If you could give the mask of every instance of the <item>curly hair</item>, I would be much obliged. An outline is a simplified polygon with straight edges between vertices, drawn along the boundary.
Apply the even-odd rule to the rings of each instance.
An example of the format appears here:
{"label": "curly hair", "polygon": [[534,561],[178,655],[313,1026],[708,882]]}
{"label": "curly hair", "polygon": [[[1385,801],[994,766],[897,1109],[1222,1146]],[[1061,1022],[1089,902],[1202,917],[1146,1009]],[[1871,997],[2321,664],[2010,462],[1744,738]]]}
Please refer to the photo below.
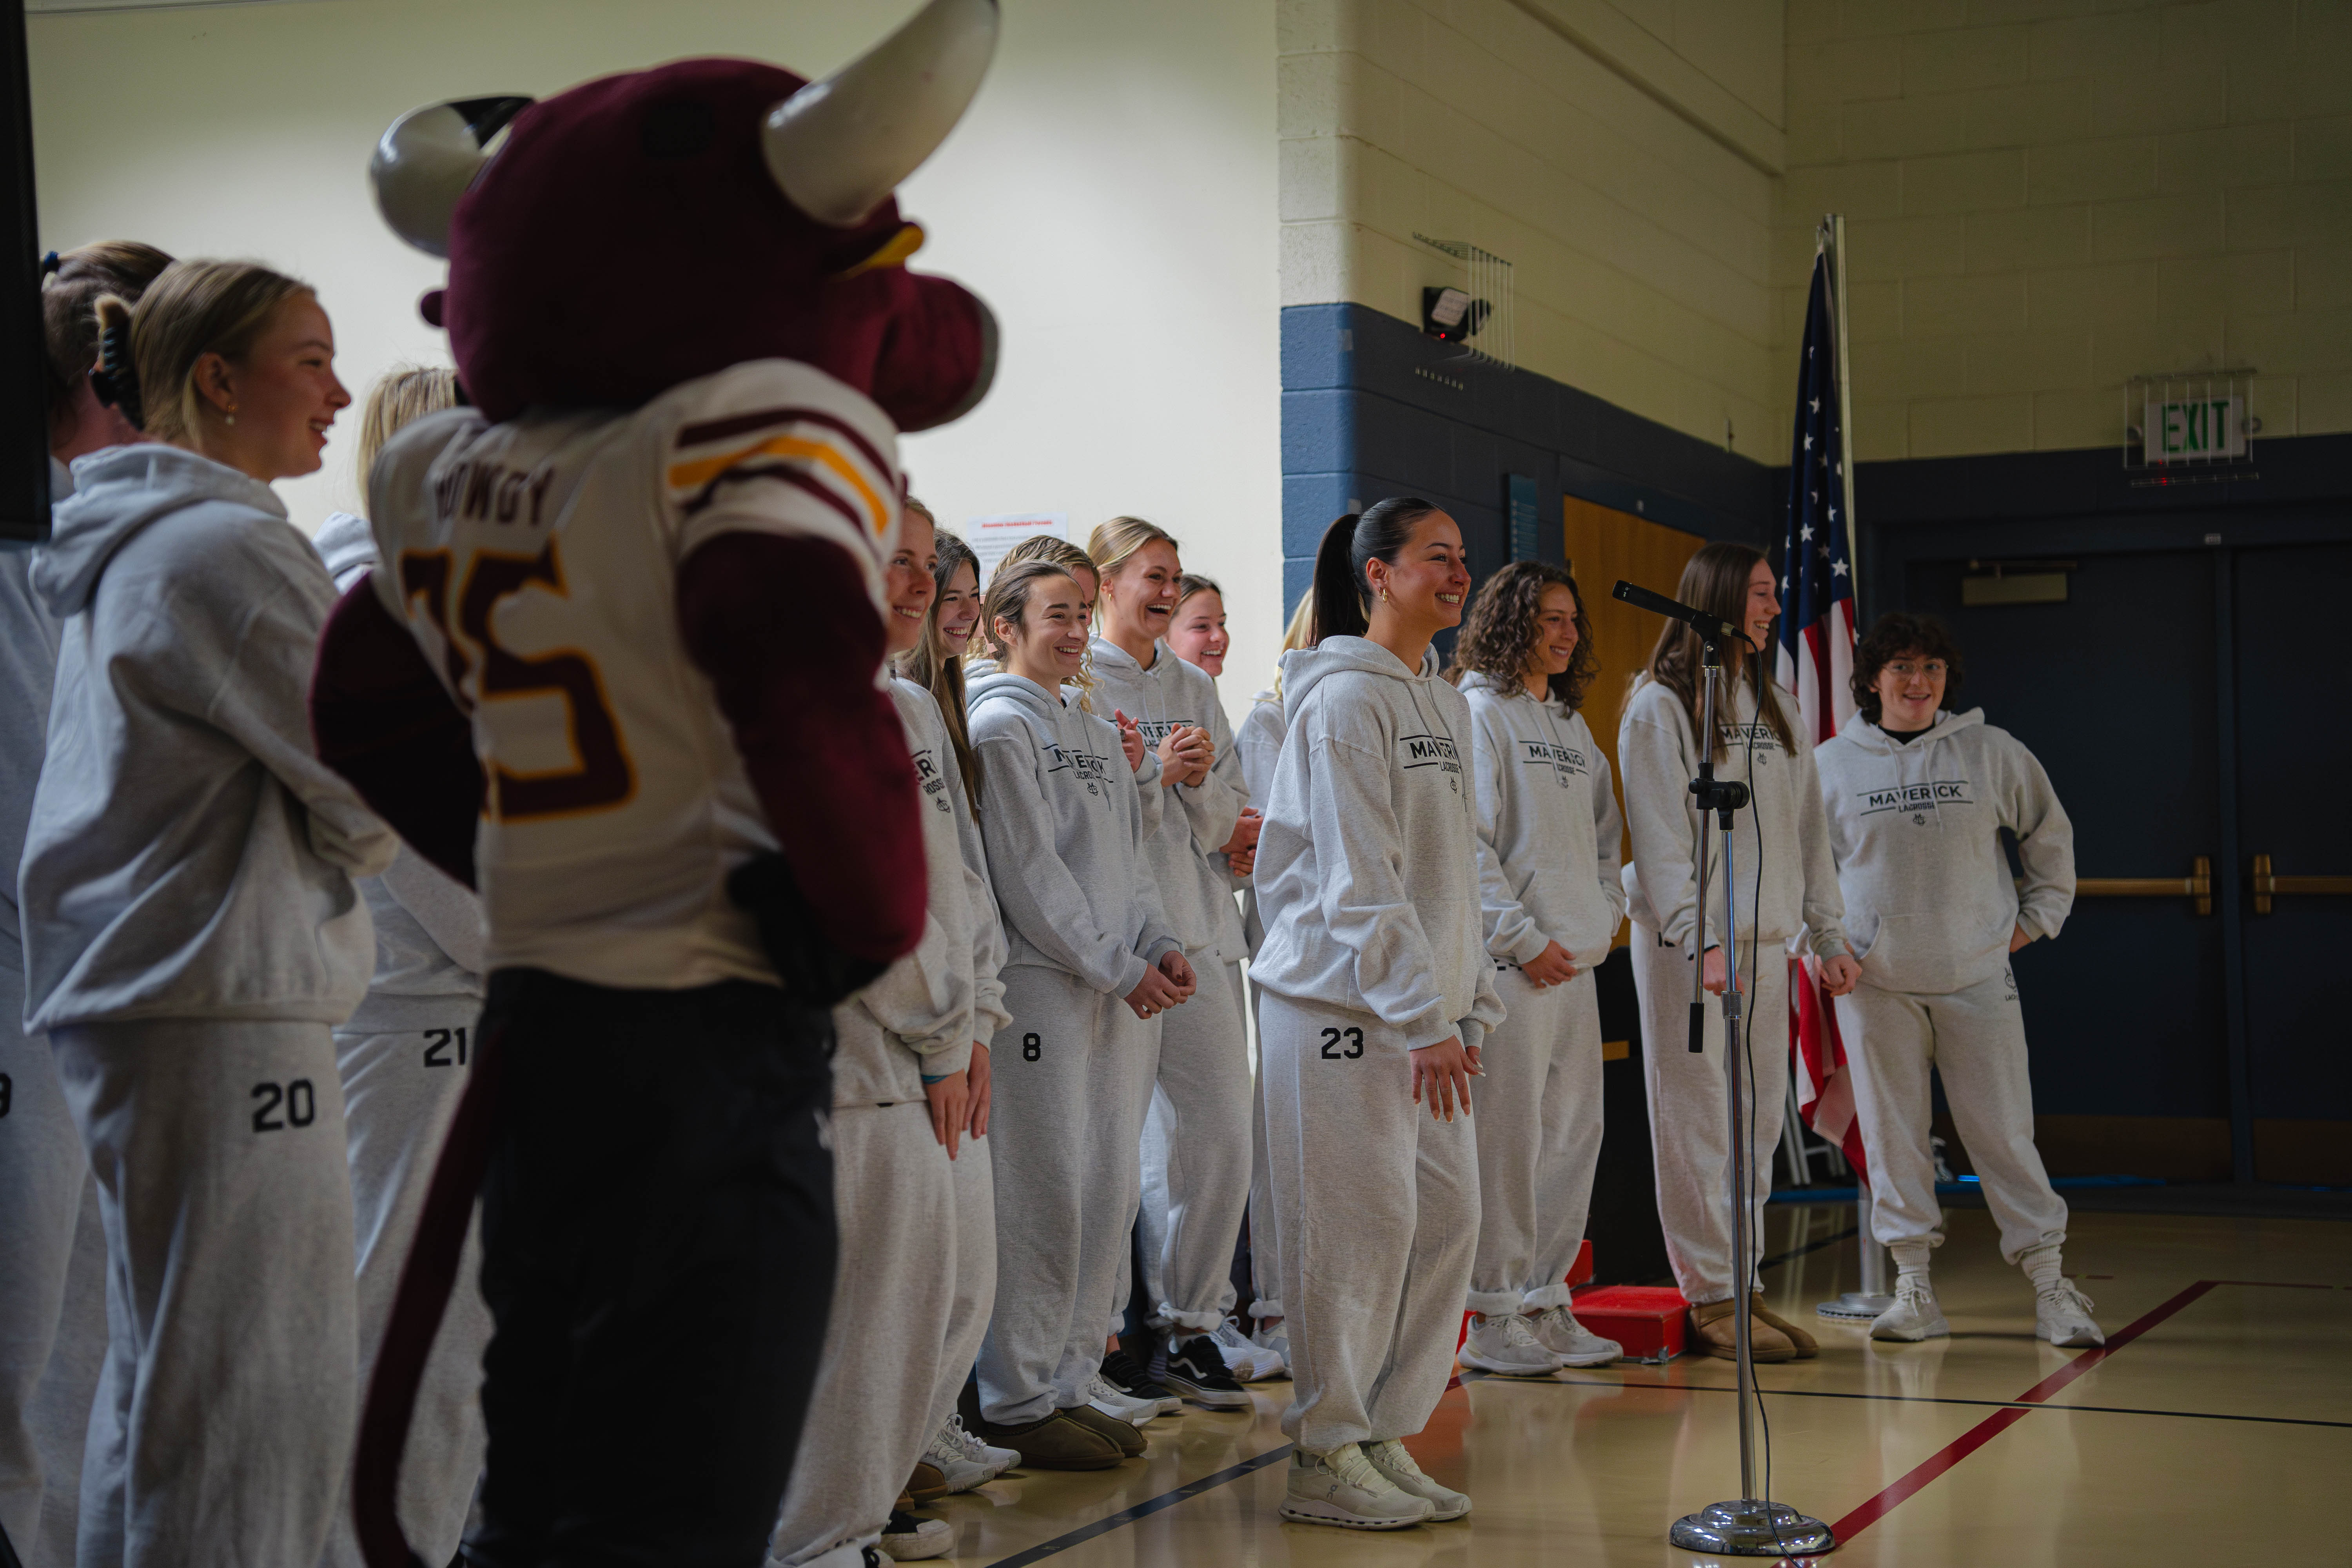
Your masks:
{"label": "curly hair", "polygon": [[1883,615],[1855,645],[1851,686],[1859,710],[1870,723],[1881,722],[1882,704],[1875,688],[1878,675],[1888,662],[1912,653],[1942,660],[1946,666],[1946,698],[1964,682],[1964,665],[1959,647],[1948,629],[1933,616],[1896,611]]}
{"label": "curly hair", "polygon": [[1565,566],[1537,561],[1517,561],[1504,567],[1482,586],[1465,615],[1446,678],[1458,684],[1461,676],[1473,670],[1507,684],[1521,682],[1541,630],[1538,619],[1546,588],[1563,585],[1571,595],[1578,641],[1567,669],[1549,678],[1549,694],[1571,712],[1579,709],[1600,669],[1591,624],[1571,572]]}

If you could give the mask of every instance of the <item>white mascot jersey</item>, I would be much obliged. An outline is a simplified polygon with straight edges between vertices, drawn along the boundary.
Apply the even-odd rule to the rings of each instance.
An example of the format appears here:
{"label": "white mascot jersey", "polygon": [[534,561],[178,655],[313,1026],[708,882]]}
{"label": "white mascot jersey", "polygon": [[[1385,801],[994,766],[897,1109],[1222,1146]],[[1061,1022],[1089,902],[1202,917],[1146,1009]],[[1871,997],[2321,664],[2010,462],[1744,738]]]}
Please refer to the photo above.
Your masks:
{"label": "white mascot jersey", "polygon": [[379,598],[411,631],[470,723],[488,785],[475,850],[488,931],[488,967],[534,966],[589,984],[628,988],[688,988],[734,977],[773,982],[752,921],[725,893],[725,876],[754,853],[778,847],[708,679],[689,657],[677,619],[677,568],[700,545],[723,532],[750,531],[828,540],[860,562],[879,616],[881,569],[897,543],[900,492],[893,423],[869,398],[805,363],[751,361],[673,388],[632,413],[592,411],[489,424],[474,409],[453,409],[416,421],[389,442],[370,477],[371,517],[383,563],[372,576]]}

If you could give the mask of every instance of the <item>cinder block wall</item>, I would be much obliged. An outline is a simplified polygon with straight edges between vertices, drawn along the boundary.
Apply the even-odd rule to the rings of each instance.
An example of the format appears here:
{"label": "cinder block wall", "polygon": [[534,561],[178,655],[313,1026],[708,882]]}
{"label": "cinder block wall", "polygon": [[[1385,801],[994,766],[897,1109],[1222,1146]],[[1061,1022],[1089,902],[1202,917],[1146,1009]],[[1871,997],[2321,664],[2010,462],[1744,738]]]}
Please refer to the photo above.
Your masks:
{"label": "cinder block wall", "polygon": [[1797,340],[1818,215],[1837,208],[1849,216],[1856,453],[1869,460],[2096,447],[2122,441],[2125,380],[2137,373],[2254,365],[2253,408],[2266,437],[2352,431],[2352,8],[2328,0],[2227,0],[2170,5],[2092,0],[1787,0],[1787,155],[1775,247],[1779,346]]}
{"label": "cinder block wall", "polygon": [[1786,424],[1773,415],[1786,374],[1773,342],[1772,189],[1781,153],[1782,0],[1667,0],[1621,8],[1603,0],[1282,0],[1278,15],[1284,305],[1354,303],[1418,325],[1422,287],[1461,281],[1456,265],[1413,235],[1469,241],[1513,261],[1516,278],[1518,363],[1674,430],[1769,462],[1786,446]]}

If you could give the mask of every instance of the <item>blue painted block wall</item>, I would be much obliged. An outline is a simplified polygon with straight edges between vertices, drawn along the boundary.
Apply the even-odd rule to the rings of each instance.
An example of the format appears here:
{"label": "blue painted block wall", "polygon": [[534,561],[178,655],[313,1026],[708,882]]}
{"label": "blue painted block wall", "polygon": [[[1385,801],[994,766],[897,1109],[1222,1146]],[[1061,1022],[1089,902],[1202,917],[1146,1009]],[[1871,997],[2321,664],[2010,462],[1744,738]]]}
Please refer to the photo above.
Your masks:
{"label": "blue painted block wall", "polygon": [[1456,346],[1428,337],[1414,325],[1353,303],[1286,307],[1282,321],[1285,613],[1307,590],[1317,544],[1328,522],[1352,508],[1391,495],[1416,494],[1445,508],[1463,526],[1475,575],[1481,579],[1508,560],[1506,475],[1532,477],[1538,489],[1544,559],[1561,558],[1561,497],[1572,495],[1700,535],[1762,543],[1778,531],[1784,486],[1771,468],[1620,409],[1593,395],[1525,369],[1505,371],[1465,362]]}

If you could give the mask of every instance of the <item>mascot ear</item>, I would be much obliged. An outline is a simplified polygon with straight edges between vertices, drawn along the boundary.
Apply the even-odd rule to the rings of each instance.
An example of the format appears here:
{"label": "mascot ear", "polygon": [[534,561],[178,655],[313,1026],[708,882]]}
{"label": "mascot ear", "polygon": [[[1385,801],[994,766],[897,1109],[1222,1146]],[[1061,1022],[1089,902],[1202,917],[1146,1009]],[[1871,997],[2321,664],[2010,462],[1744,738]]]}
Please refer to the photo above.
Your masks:
{"label": "mascot ear", "polygon": [[996,0],[933,0],[894,35],[832,76],[804,87],[770,110],[762,130],[762,152],[769,170],[787,198],[807,216],[837,227],[855,227],[944,141],[973,98],[992,56],[1000,19]]}
{"label": "mascot ear", "polygon": [[415,247],[437,258],[446,258],[449,226],[456,204],[489,160],[483,148],[534,100],[525,97],[503,96],[446,102],[412,110],[394,122],[381,137],[370,163],[370,179],[380,212],[394,233]]}

